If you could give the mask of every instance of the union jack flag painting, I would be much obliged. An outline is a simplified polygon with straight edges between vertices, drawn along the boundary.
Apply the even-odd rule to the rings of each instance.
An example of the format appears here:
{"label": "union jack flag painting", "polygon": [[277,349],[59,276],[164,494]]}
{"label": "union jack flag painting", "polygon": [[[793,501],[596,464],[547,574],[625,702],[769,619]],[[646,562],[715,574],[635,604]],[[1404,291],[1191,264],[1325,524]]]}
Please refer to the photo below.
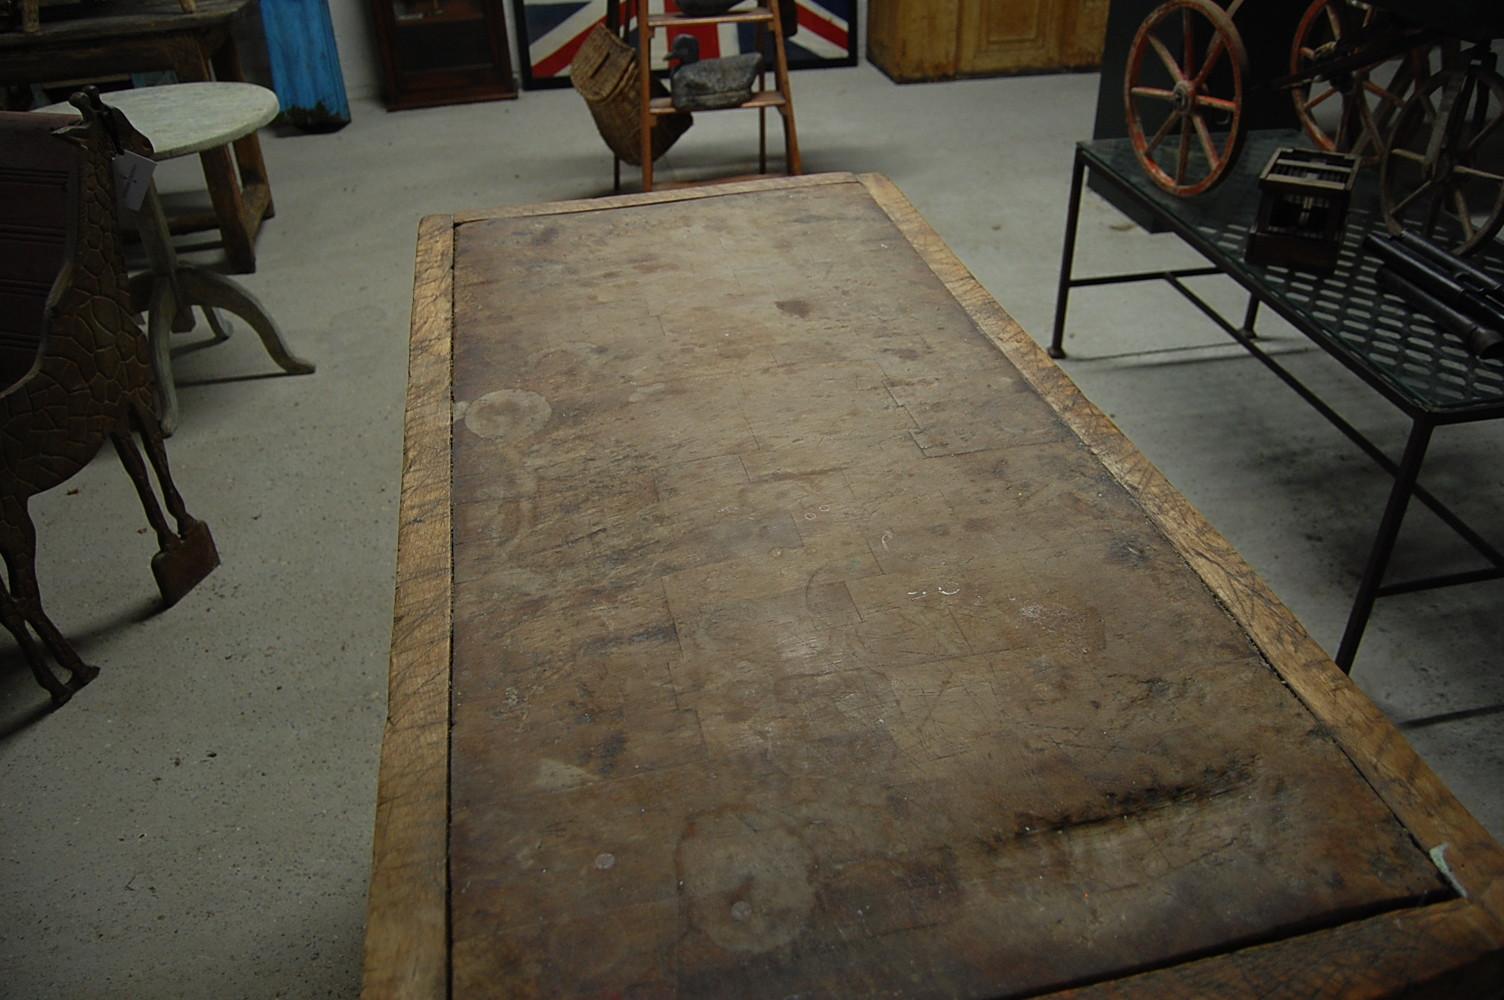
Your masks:
{"label": "union jack flag painting", "polygon": [[[570,64],[589,31],[606,17],[607,0],[560,2],[553,0],[515,0],[524,89],[567,86]],[[798,30],[785,39],[789,68],[856,65],[856,0],[796,0]],[[753,25],[722,24],[692,26],[653,33],[653,65],[656,70],[664,70],[671,35],[691,34],[700,42],[700,58],[711,58],[757,51],[757,28]],[[678,11],[677,0],[650,0],[651,13]],[[636,0],[621,3],[623,17],[636,10]],[[631,39],[635,45],[635,17]]]}

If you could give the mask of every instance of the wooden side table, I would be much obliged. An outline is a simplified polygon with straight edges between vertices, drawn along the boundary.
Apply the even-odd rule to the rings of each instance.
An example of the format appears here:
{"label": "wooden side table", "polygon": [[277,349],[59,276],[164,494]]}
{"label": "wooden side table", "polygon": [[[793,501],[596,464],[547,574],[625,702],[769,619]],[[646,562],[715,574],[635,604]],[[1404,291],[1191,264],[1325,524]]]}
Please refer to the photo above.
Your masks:
{"label": "wooden side table", "polygon": [[[14,84],[97,77],[118,73],[172,70],[180,82],[244,81],[243,67],[232,36],[240,21],[256,13],[257,0],[199,0],[195,13],[184,13],[176,0],[113,0],[86,8],[87,14],[42,23],[37,33],[0,33],[0,83]],[[199,154],[214,212],[174,216],[172,231],[183,232],[219,228],[232,269],[241,274],[255,271],[254,240],[262,220],[275,212],[259,141],[254,130],[232,143],[202,150]]]}
{"label": "wooden side table", "polygon": [[[242,318],[258,334],[267,353],[280,368],[291,374],[313,373],[315,366],[291,353],[273,319],[247,289],[219,274],[178,261],[170,240],[168,222],[153,184],[136,220],[152,267],[130,281],[134,307],[148,313],[147,333],[152,349],[164,435],[176,429],[178,407],[171,365],[171,334],[194,329],[193,306],[202,307],[217,342],[229,337],[215,310],[224,309]],[[252,135],[278,113],[277,97],[272,92],[253,84],[208,82],[151,87],[102,95],[105,103],[120,110],[152,144],[156,161],[210,151]],[[42,109],[45,113],[77,114],[71,105],[64,103]]]}

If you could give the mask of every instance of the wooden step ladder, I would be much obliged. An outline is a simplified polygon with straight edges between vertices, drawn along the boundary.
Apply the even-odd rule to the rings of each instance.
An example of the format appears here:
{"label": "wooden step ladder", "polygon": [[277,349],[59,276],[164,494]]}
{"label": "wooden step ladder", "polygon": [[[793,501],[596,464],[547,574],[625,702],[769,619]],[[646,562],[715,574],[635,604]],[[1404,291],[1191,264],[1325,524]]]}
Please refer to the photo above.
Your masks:
{"label": "wooden step ladder", "polygon": [[783,32],[778,9],[778,0],[763,0],[763,4],[747,9],[737,9],[718,15],[694,16],[681,13],[651,14],[648,0],[637,0],[642,158],[641,162],[643,192],[654,189],[651,137],[654,116],[677,114],[670,97],[653,98],[650,90],[653,70],[651,58],[652,41],[655,31],[698,25],[750,24],[758,27],[758,50],[763,51],[766,32],[771,31],[774,44],[774,89],[767,89],[767,67],[759,74],[758,87],[749,100],[735,108],[713,109],[731,111],[756,108],[759,116],[759,173],[767,173],[766,115],[769,108],[776,109],[782,118],[785,153],[785,170],[789,176],[801,174],[801,168]]}

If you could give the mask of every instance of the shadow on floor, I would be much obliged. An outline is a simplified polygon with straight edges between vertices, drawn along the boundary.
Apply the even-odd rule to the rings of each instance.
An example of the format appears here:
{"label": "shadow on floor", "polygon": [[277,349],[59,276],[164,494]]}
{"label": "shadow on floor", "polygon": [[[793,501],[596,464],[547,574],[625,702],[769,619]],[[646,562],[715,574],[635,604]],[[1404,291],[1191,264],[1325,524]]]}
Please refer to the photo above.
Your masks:
{"label": "shadow on floor", "polygon": [[[0,744],[50,715],[52,710],[51,698],[37,682],[22,649],[11,640],[0,651]],[[121,609],[115,616],[103,619],[90,628],[68,635],[69,641],[86,663],[93,663],[88,652],[97,642],[126,627],[144,622],[162,610],[161,599],[155,597]],[[48,664],[60,678],[66,679],[66,671],[59,667],[49,658]]]}

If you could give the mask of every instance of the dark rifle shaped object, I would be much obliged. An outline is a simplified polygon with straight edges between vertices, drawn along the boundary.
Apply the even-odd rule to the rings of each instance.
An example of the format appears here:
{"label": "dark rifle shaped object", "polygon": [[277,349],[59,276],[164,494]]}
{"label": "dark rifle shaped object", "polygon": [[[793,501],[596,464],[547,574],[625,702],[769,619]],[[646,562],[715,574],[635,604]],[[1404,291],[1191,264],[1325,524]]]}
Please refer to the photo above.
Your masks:
{"label": "dark rifle shaped object", "polygon": [[1461,338],[1472,353],[1484,359],[1504,359],[1504,281],[1452,255],[1421,237],[1403,231],[1393,237],[1370,232],[1364,244],[1386,264],[1376,273],[1381,286],[1399,296],[1448,331]]}

